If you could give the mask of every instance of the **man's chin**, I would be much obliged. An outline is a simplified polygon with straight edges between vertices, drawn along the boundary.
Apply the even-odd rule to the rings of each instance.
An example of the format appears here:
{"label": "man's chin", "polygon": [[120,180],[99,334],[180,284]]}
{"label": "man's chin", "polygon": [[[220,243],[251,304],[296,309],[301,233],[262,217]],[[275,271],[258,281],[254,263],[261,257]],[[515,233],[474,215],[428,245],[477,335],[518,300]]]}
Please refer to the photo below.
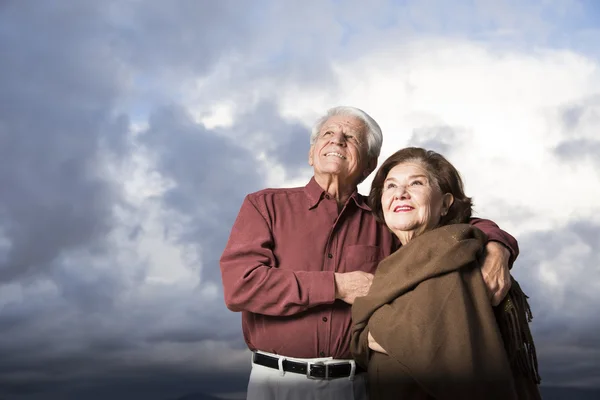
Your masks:
{"label": "man's chin", "polygon": [[324,167],[319,169],[318,172],[315,168],[315,174],[325,175],[329,175],[334,176],[338,178],[341,178],[345,176],[345,171],[337,166],[333,166],[332,165],[328,166],[324,166]]}

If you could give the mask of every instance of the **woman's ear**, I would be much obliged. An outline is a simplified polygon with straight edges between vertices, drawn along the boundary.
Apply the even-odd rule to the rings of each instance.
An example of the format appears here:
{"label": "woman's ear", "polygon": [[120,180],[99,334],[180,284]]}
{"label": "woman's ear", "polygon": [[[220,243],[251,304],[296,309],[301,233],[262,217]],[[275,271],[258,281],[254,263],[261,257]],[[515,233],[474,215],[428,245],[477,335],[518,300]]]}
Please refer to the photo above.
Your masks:
{"label": "woman's ear", "polygon": [[454,201],[454,197],[451,193],[447,193],[443,195],[441,215],[444,216],[447,214],[449,209],[452,205]]}

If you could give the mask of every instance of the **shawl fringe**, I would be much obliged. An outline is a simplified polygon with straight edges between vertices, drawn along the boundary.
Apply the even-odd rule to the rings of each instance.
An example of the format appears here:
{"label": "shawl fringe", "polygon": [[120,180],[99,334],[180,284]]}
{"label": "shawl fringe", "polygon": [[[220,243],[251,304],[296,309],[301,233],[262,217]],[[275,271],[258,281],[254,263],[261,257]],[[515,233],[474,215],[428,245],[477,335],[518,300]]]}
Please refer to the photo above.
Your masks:
{"label": "shawl fringe", "polygon": [[495,309],[495,314],[497,321],[504,343],[511,367],[516,371],[537,384],[541,382],[538,367],[536,351],[529,325],[533,317],[530,307],[527,300],[529,297],[524,293],[516,280],[511,275],[511,288],[505,298]]}

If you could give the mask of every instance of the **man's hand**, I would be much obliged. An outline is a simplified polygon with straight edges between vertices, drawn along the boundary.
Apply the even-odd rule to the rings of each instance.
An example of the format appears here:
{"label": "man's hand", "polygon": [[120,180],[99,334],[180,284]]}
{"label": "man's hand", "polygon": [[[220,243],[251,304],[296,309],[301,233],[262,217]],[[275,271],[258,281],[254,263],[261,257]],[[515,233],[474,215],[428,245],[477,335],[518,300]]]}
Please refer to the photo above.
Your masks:
{"label": "man's hand", "polygon": [[498,242],[492,241],[486,244],[481,266],[481,272],[489,295],[493,306],[497,306],[504,298],[508,292],[511,286],[510,272],[509,267],[510,251],[503,245]]}
{"label": "man's hand", "polygon": [[353,304],[355,299],[367,295],[373,280],[373,274],[368,273],[361,271],[352,271],[354,272],[342,273],[335,273],[335,283],[336,299],[340,299],[349,304]]}
{"label": "man's hand", "polygon": [[386,350],[381,347],[375,340],[372,336],[370,332],[368,334],[368,347],[372,350],[381,353],[387,354]]}

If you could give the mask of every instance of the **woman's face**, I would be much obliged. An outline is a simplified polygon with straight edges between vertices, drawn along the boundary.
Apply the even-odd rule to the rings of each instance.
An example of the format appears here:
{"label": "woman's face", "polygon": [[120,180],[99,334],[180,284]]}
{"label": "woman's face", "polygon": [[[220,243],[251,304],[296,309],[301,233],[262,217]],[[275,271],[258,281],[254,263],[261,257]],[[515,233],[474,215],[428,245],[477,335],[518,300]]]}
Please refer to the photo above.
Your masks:
{"label": "woman's face", "polygon": [[437,226],[442,215],[446,214],[453,200],[453,196],[448,193],[443,195],[435,183],[430,181],[429,175],[425,168],[417,161],[398,164],[390,170],[384,182],[381,201],[383,213],[386,224],[398,237],[403,244],[418,235]]}

